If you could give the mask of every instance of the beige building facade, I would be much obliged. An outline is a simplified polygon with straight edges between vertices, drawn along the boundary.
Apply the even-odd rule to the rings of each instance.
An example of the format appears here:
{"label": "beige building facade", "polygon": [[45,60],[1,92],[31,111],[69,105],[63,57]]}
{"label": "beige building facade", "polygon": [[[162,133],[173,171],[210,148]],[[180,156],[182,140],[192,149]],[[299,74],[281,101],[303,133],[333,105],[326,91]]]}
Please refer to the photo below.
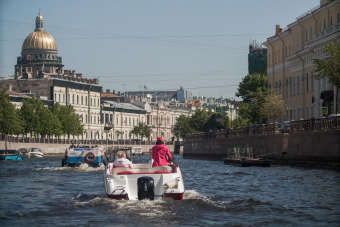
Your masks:
{"label": "beige building facade", "polygon": [[334,95],[330,106],[329,113],[335,113],[336,109],[336,88],[325,79],[316,80],[313,76],[315,73],[315,66],[312,61],[313,58],[326,58],[324,51],[326,44],[336,39],[340,42],[340,0],[321,0],[319,5],[296,18],[296,21],[290,24],[284,29],[276,25],[275,35],[268,38],[264,45],[267,46],[267,65],[268,87],[269,89],[273,88],[285,100],[286,108],[286,113],[280,119],[271,119],[271,121],[283,121],[316,118],[322,117],[321,110],[324,100],[320,98],[322,92],[328,91]]}

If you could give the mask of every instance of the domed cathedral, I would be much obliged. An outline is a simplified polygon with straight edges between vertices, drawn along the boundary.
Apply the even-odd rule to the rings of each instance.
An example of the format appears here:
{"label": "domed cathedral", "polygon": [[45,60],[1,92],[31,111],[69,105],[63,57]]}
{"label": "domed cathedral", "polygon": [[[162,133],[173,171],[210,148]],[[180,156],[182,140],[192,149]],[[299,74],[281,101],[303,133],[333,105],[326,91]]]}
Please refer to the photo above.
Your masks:
{"label": "domed cathedral", "polygon": [[44,30],[44,21],[39,9],[39,13],[36,19],[36,26],[34,31],[27,36],[23,43],[22,47],[21,56],[17,58],[17,63],[15,66],[15,79],[23,79],[40,78],[44,78],[46,74],[57,74],[62,73],[63,64],[62,63],[62,58],[58,55],[57,46],[55,41],[51,35]]}

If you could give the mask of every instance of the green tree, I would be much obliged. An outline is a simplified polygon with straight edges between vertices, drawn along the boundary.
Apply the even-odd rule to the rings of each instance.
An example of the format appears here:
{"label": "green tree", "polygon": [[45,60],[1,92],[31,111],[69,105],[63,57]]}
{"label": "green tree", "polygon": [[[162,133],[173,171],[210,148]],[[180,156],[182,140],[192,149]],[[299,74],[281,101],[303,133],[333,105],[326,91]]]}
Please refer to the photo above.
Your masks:
{"label": "green tree", "polygon": [[53,135],[58,136],[62,135],[62,127],[60,122],[58,118],[47,108],[42,108],[40,114],[40,122],[41,124],[40,133],[43,139],[47,135]]}
{"label": "green tree", "polygon": [[[9,135],[13,134],[18,135],[24,132],[24,126],[23,128],[24,123],[21,118],[19,110],[15,109],[14,105],[10,103],[10,99],[8,95],[5,94],[6,90],[1,88],[0,93],[0,133],[2,133],[6,135],[6,136]],[[5,140],[5,149],[7,149],[7,140]]]}
{"label": "green tree", "polygon": [[239,114],[243,119],[247,119],[248,124],[257,124],[259,119],[262,117],[261,113],[261,109],[262,109],[265,102],[265,98],[267,95],[267,90],[263,90],[259,88],[258,87],[257,92],[249,92],[248,99],[249,97],[249,102],[241,102],[239,106]]}
{"label": "green tree", "polygon": [[[340,45],[339,41],[335,38],[334,42],[330,42],[325,45],[324,54],[325,52],[328,56],[327,58],[319,59],[312,59],[312,60],[316,67],[315,66],[315,71],[316,73],[312,76],[317,79],[326,78],[328,79],[328,82],[332,83],[336,88],[337,103],[339,103],[339,98],[340,76]],[[339,111],[339,105],[337,105],[337,114]]]}
{"label": "green tree", "polygon": [[196,132],[190,125],[191,120],[190,117],[188,117],[182,114],[176,120],[176,122],[173,129],[172,130],[173,135],[178,138],[184,138],[187,136],[185,135],[191,134]]}
{"label": "green tree", "polygon": [[247,121],[241,117],[240,116],[238,117],[237,118],[233,120],[232,127],[234,128],[238,128],[245,127],[247,125]]}
{"label": "green tree", "polygon": [[209,119],[211,114],[206,111],[206,109],[202,109],[200,110],[196,110],[196,112],[191,116],[190,121],[190,127],[194,130],[198,132],[203,132],[207,130],[206,127],[206,123],[207,123]]}
{"label": "green tree", "polygon": [[138,136],[140,136],[141,140],[145,137],[148,138],[150,136],[151,132],[151,131],[145,123],[141,122],[139,122],[137,126],[134,126],[132,130],[129,132]]}
{"label": "green tree", "polygon": [[76,114],[74,109],[72,105],[68,105],[64,106],[59,104],[60,103],[55,103],[52,107],[52,112],[59,120],[61,124],[61,128],[64,135],[65,133],[70,139],[70,135],[79,135],[83,133],[84,127],[80,118],[78,114]]}
{"label": "green tree", "polygon": [[279,95],[278,96],[274,89],[270,89],[272,90],[269,90],[267,95],[264,97],[264,101],[263,105],[260,110],[260,113],[262,117],[268,119],[268,118],[272,118],[274,119],[283,115],[286,109],[285,105],[285,101],[281,98],[283,97]]}
{"label": "green tree", "polygon": [[43,110],[41,109],[46,108],[41,100],[34,97],[23,101],[23,104],[20,110],[22,116],[25,123],[25,133],[30,133],[32,137],[33,134],[38,135],[36,134],[40,133],[41,125],[40,118],[41,118],[40,114]]}
{"label": "green tree", "polygon": [[267,89],[267,83],[268,83],[267,79],[267,75],[263,73],[259,74],[254,74],[245,76],[239,84],[238,90],[237,91],[235,95],[238,97],[241,97],[243,102],[248,103],[252,100],[254,95],[252,94],[255,92],[262,91],[266,91]]}

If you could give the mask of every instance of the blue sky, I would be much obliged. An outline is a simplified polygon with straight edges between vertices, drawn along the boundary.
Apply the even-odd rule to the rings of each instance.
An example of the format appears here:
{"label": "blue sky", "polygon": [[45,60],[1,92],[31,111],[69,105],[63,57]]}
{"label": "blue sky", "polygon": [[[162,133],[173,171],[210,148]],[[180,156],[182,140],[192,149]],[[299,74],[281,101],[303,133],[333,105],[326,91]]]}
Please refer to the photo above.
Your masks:
{"label": "blue sky", "polygon": [[35,28],[35,20],[40,8],[44,21],[45,31],[52,35],[58,45],[58,53],[63,59],[64,69],[72,69],[88,78],[99,78],[101,86],[105,89],[120,91],[139,91],[144,85],[150,90],[177,90],[182,86],[196,95],[215,97],[234,98],[239,83],[248,71],[248,47],[250,40],[257,39],[261,43],[274,34],[276,23],[284,27],[295,21],[296,17],[319,5],[319,0],[173,0],[59,0],[52,1],[42,0],[0,0],[0,76],[4,77],[14,74],[16,59],[20,54],[23,41]]}

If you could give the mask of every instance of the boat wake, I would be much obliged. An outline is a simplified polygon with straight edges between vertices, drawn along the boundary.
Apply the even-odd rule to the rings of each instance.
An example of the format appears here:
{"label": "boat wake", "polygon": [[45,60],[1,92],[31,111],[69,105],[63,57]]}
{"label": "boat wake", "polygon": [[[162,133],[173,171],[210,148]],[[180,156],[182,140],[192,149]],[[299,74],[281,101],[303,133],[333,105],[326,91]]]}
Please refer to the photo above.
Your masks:
{"label": "boat wake", "polygon": [[68,171],[85,172],[92,172],[103,171],[104,167],[105,166],[97,167],[92,167],[85,163],[77,167],[52,167],[36,168],[32,169],[38,171],[44,170],[55,171]]}

